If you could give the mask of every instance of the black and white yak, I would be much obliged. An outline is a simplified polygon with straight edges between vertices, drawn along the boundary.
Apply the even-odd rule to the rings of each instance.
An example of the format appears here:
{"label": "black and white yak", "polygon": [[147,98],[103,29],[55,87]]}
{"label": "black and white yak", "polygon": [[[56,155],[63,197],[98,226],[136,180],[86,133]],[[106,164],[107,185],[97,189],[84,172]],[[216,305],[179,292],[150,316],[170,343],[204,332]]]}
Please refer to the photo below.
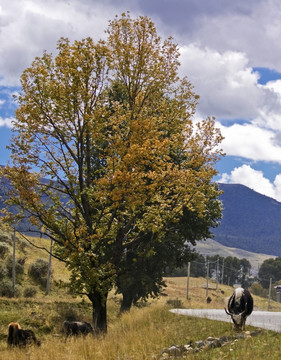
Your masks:
{"label": "black and white yak", "polygon": [[74,322],[64,321],[63,323],[63,327],[66,337],[78,335],[83,335],[85,336],[90,333],[93,333],[93,329],[90,323],[86,322],[72,321]]}
{"label": "black and white yak", "polygon": [[226,313],[231,316],[232,322],[233,320],[235,330],[245,330],[245,325],[247,317],[252,313],[253,309],[253,299],[250,293],[247,289],[240,288],[236,288],[234,292],[231,296],[228,301],[228,310],[225,309]]}

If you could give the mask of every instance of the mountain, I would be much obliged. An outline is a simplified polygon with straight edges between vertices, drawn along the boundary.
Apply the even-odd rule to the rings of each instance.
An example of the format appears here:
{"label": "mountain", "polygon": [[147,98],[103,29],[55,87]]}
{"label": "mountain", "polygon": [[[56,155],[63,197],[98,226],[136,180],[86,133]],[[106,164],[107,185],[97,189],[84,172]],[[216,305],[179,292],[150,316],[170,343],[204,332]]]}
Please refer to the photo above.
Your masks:
{"label": "mountain", "polygon": [[271,198],[256,192],[245,186],[238,184],[218,184],[223,193],[220,198],[223,204],[223,217],[219,226],[213,230],[214,236],[214,240],[226,246],[237,248],[257,253],[270,254],[270,255],[281,256],[281,203]]}

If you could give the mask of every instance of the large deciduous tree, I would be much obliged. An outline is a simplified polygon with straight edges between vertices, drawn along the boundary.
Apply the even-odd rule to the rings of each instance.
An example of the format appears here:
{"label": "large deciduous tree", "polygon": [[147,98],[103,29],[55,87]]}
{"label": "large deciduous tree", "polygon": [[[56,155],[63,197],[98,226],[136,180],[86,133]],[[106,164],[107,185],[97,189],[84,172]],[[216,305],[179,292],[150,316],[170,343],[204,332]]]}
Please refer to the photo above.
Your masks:
{"label": "large deciduous tree", "polygon": [[[147,256],[142,256],[142,249],[150,239],[145,236],[125,253],[118,269],[116,281],[116,292],[122,294],[122,298],[120,310],[121,312],[130,310],[132,304],[134,304],[140,299],[145,301],[150,297],[157,297],[166,285],[163,279],[163,275],[168,270],[170,272],[177,268],[182,269],[190,261],[196,259],[199,255],[193,250],[191,250],[190,245],[195,245],[197,241],[212,237],[211,228],[216,227],[221,215],[221,208],[220,203],[215,197],[209,199],[204,215],[199,217],[197,212],[184,208],[180,219],[177,224],[166,225],[165,235],[161,241],[154,244],[153,251]],[[205,260],[203,256],[203,263],[202,267],[203,271],[202,276],[206,275]],[[194,271],[194,263],[190,269]],[[218,186],[214,183],[214,187]]]}
{"label": "large deciduous tree", "polygon": [[29,215],[32,223],[47,228],[46,234],[52,238],[56,245],[56,254],[65,261],[71,272],[71,285],[77,293],[86,294],[93,305],[93,321],[96,331],[106,331],[106,302],[108,294],[114,283],[120,266],[129,250],[138,248],[138,257],[149,257],[162,243],[168,228],[176,232],[184,209],[196,212],[197,216],[204,216],[208,210],[208,200],[218,196],[218,189],[210,182],[216,173],[215,164],[221,154],[219,146],[222,139],[220,132],[216,129],[212,117],[196,123],[193,118],[198,99],[190,83],[185,78],[179,79],[179,50],[171,39],[161,40],[152,21],[148,17],[131,18],[128,13],[109,22],[106,40],[95,43],[89,38],[72,43],[67,39],[61,39],[58,43],[56,56],[46,53],[35,59],[31,66],[24,71],[21,77],[22,90],[18,98],[19,105],[14,123],[14,135],[11,141],[12,163],[3,170],[13,189],[9,195],[9,203],[17,205],[24,213]]}

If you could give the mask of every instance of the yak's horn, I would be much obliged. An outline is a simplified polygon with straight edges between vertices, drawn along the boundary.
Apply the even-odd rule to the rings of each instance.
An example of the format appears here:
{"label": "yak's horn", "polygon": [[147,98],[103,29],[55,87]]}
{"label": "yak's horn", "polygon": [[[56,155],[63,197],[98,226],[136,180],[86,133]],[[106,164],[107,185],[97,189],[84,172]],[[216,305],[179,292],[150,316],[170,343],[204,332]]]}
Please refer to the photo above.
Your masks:
{"label": "yak's horn", "polygon": [[226,314],[231,316],[231,312],[230,314],[226,309],[227,308],[224,308],[226,313]]}

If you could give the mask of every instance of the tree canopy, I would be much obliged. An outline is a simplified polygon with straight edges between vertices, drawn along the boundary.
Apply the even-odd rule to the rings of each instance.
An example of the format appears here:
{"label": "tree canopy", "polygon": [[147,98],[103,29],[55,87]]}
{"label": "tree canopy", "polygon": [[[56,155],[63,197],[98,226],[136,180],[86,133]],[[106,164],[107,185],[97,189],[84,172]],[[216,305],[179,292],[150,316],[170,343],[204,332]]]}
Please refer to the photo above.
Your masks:
{"label": "tree canopy", "polygon": [[278,257],[274,259],[273,258],[267,259],[262,263],[259,269],[258,276],[261,284],[263,288],[268,288],[270,283],[270,279],[271,277],[273,283],[277,282],[281,280],[281,257]]}
{"label": "tree canopy", "polygon": [[215,255],[215,256],[209,258],[209,260],[213,262],[210,266],[211,272],[216,273],[216,265],[214,262],[215,261],[219,260],[219,264],[223,266],[223,274],[220,272],[219,276],[221,283],[226,283],[232,287],[235,283],[247,288],[250,286],[251,269],[251,265],[249,261],[244,258],[240,259],[236,257],[226,256],[228,257],[223,258],[219,256]]}
{"label": "tree canopy", "polygon": [[[154,24],[148,17],[133,18],[127,13],[115,18],[109,23],[106,40],[95,43],[89,38],[71,43],[66,37],[58,40],[56,56],[45,52],[41,57],[37,57],[21,76],[22,90],[18,97],[19,105],[13,125],[14,134],[10,146],[12,152],[11,164],[2,171],[12,186],[7,204],[17,205],[33,224],[46,227],[46,234],[53,239],[56,245],[56,255],[65,261],[71,272],[71,286],[78,293],[87,295],[93,304],[93,321],[96,331],[106,331],[106,298],[113,285],[125,254],[131,249],[138,249],[135,256],[149,258],[165,237],[167,230],[177,232],[184,209],[196,213],[199,218],[209,215],[209,200],[213,198],[218,207],[218,189],[211,181],[216,172],[215,165],[222,153],[219,147],[222,137],[211,117],[196,123],[193,117],[198,99],[189,80],[179,77],[179,49],[170,38],[163,41],[158,35]],[[4,220],[11,221],[11,217],[8,213]]]}

